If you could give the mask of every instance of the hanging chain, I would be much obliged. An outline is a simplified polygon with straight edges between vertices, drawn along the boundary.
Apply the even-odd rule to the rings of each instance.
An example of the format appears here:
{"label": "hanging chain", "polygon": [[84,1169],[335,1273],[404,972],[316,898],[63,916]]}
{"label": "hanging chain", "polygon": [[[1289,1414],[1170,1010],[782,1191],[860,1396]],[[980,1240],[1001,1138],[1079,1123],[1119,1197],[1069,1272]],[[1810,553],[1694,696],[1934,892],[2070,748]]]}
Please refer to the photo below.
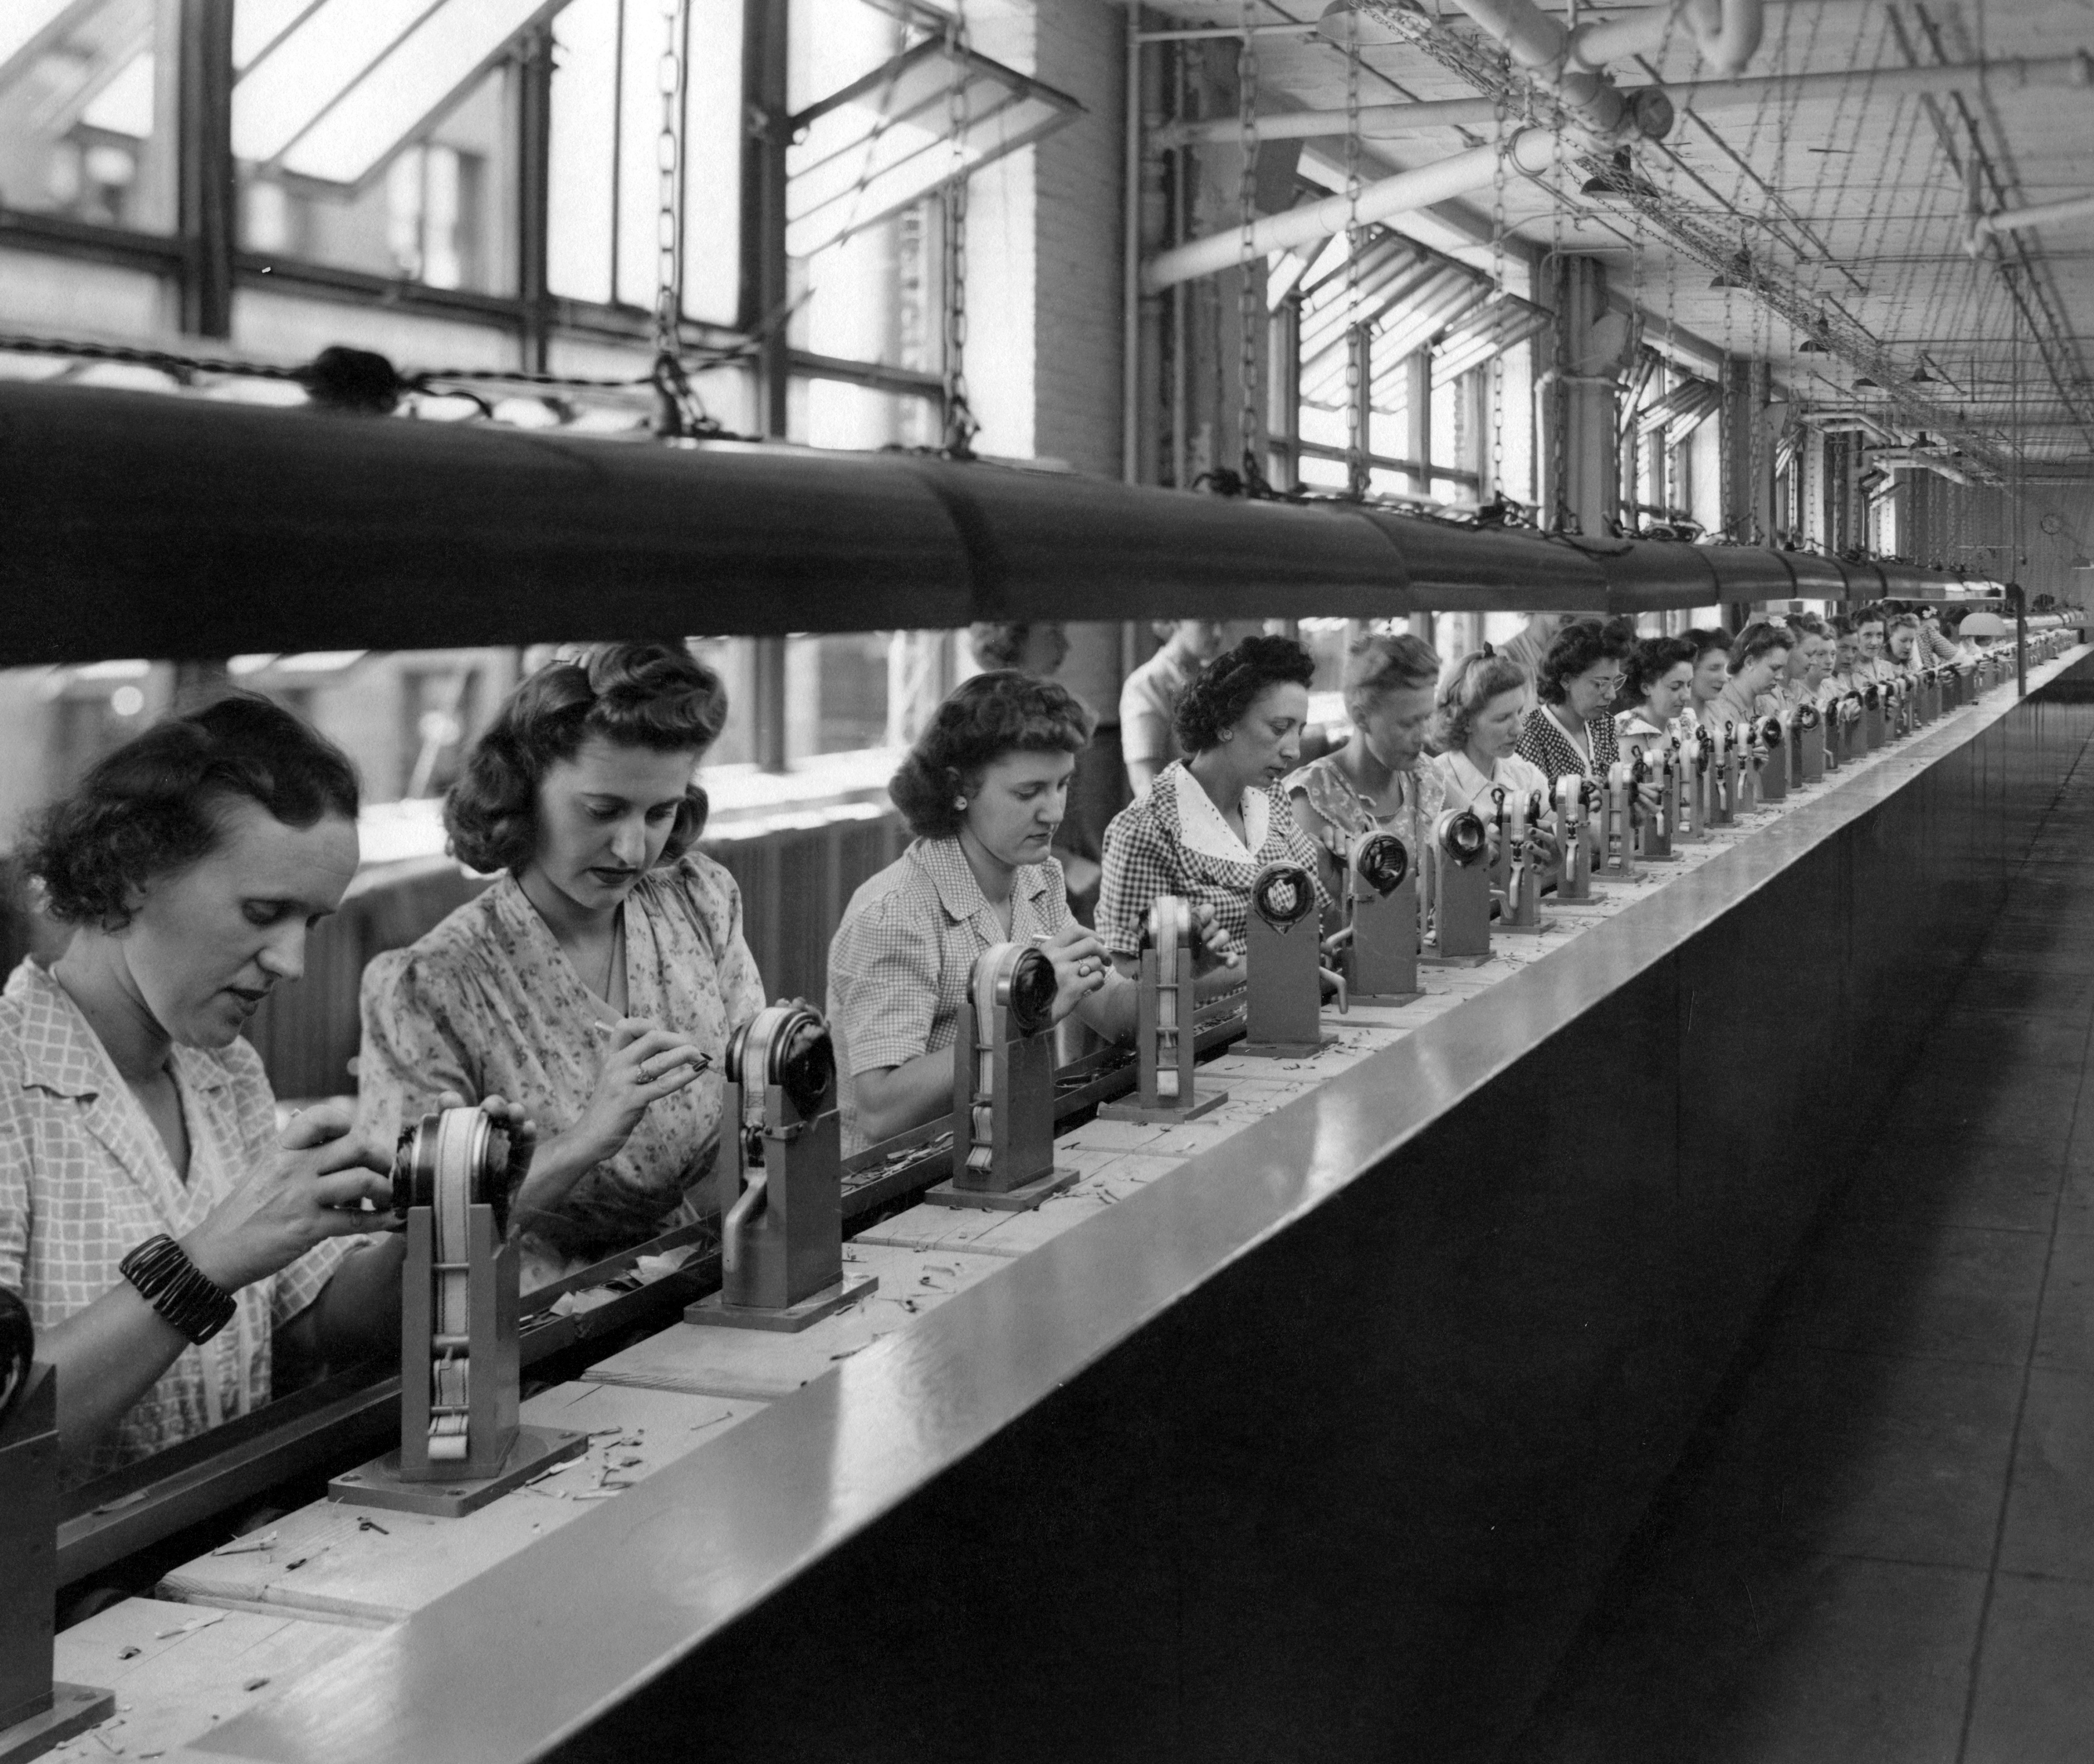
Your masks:
{"label": "hanging chain", "polygon": [[1253,273],[1259,257],[1253,249],[1253,235],[1256,219],[1258,72],[1253,29],[1254,0],[1240,0],[1240,32],[1237,63],[1239,139],[1242,159],[1239,185],[1239,296],[1240,407],[1240,426],[1244,488],[1253,495],[1271,493],[1260,444],[1262,428],[1258,405],[1263,380],[1259,351],[1264,328],[1263,300]]}
{"label": "hanging chain", "polygon": [[972,441],[980,425],[970,406],[963,363],[967,331],[967,229],[969,187],[966,142],[969,125],[969,41],[963,2],[956,7],[946,31],[946,47],[954,69],[948,94],[948,124],[952,146],[952,169],[945,189],[945,249],[944,254],[945,325],[943,371],[944,451],[951,458],[972,458]]}
{"label": "hanging chain", "polygon": [[[1501,307],[1507,298],[1505,204],[1506,172],[1505,149],[1509,102],[1510,53],[1504,57],[1507,79],[1494,89],[1493,162],[1492,197],[1492,271],[1496,302]],[[1505,350],[1494,350],[1489,362],[1491,405],[1490,495],[1487,504],[1479,490],[1479,504],[1494,507],[1500,520],[1505,518],[1504,454]]]}
{"label": "hanging chain", "polygon": [[660,115],[658,137],[657,276],[653,322],[654,363],[650,376],[655,392],[654,433],[663,438],[719,435],[722,426],[706,412],[682,360],[684,115],[690,0],[659,0],[666,41],[656,67]]}
{"label": "hanging chain", "polygon": [[1566,272],[1563,256],[1563,199],[1562,189],[1564,161],[1562,135],[1559,131],[1553,136],[1551,199],[1552,241],[1549,259],[1555,280],[1554,397],[1550,400],[1550,444],[1553,476],[1549,530],[1559,532],[1582,531],[1572,515],[1566,475],[1571,391],[1569,381],[1569,308],[1572,295],[1571,278]]}
{"label": "hanging chain", "polygon": [[1371,484],[1366,457],[1371,439],[1362,419],[1362,341],[1359,318],[1361,231],[1358,213],[1362,187],[1360,116],[1360,62],[1358,8],[1347,11],[1345,175],[1348,208],[1346,237],[1346,316],[1345,367],[1346,400],[1348,495],[1364,498]]}

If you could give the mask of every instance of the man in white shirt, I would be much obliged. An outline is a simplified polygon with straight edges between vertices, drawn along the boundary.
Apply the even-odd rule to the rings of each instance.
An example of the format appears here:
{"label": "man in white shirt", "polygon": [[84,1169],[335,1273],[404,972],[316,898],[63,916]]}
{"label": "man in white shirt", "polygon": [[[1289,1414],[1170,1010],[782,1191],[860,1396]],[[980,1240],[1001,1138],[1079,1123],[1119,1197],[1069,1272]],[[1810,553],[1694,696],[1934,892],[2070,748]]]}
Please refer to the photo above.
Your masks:
{"label": "man in white shirt", "polygon": [[1171,725],[1176,702],[1201,668],[1221,652],[1224,628],[1219,621],[1181,620],[1158,623],[1155,629],[1166,641],[1158,653],[1129,675],[1123,685],[1119,710],[1121,749],[1130,786],[1137,797],[1145,792],[1158,774],[1180,754]]}

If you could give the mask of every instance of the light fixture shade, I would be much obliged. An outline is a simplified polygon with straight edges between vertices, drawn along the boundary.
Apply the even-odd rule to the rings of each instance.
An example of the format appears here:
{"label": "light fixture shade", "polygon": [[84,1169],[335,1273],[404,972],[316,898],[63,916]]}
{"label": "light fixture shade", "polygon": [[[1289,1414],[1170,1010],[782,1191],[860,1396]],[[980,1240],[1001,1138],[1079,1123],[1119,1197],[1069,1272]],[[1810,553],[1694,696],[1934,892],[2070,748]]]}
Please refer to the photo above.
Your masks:
{"label": "light fixture shade", "polygon": [[1806,354],[1828,354],[1827,345],[1815,337],[1806,337],[1798,346],[1798,352]]}
{"label": "light fixture shade", "polygon": [[[959,175],[971,173],[1070,123],[1084,111],[1080,101],[937,35],[927,39],[791,118],[788,154],[787,250],[793,257],[806,257],[907,207]],[[953,132],[956,86],[965,121],[956,144]]]}
{"label": "light fixture shade", "polygon": [[1909,378],[1909,384],[1922,385],[1935,383],[1935,377],[1928,372],[1925,364],[1922,361]]}
{"label": "light fixture shade", "polygon": [[1879,382],[1866,375],[1857,376],[1853,384],[1856,389],[1880,389]]}

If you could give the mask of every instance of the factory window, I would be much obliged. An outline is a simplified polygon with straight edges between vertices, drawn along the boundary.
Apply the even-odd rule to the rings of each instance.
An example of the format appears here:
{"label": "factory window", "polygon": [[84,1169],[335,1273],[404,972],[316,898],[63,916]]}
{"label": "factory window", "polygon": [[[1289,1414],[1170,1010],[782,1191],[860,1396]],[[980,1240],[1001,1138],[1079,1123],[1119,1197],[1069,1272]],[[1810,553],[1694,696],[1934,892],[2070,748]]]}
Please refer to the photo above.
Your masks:
{"label": "factory window", "polygon": [[176,223],[176,163],[171,85],[173,57],[163,27],[171,11],[149,0],[108,0],[82,6],[78,0],[9,0],[0,7],[0,206],[135,232],[171,232]]}

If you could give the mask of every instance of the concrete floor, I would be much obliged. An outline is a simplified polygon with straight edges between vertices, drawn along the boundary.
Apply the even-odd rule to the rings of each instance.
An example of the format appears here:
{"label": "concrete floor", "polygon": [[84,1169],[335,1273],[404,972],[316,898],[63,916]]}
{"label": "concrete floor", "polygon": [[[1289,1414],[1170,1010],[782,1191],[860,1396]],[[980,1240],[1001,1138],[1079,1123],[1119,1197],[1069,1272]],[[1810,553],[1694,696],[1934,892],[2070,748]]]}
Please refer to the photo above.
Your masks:
{"label": "concrete floor", "polygon": [[2094,749],[2072,774],[1986,944],[1928,1041],[1872,1159],[1779,1295],[1762,1332],[1631,1546],[1601,1605],[1511,1754],[1520,1764],[2040,1764],[2094,1760]]}

